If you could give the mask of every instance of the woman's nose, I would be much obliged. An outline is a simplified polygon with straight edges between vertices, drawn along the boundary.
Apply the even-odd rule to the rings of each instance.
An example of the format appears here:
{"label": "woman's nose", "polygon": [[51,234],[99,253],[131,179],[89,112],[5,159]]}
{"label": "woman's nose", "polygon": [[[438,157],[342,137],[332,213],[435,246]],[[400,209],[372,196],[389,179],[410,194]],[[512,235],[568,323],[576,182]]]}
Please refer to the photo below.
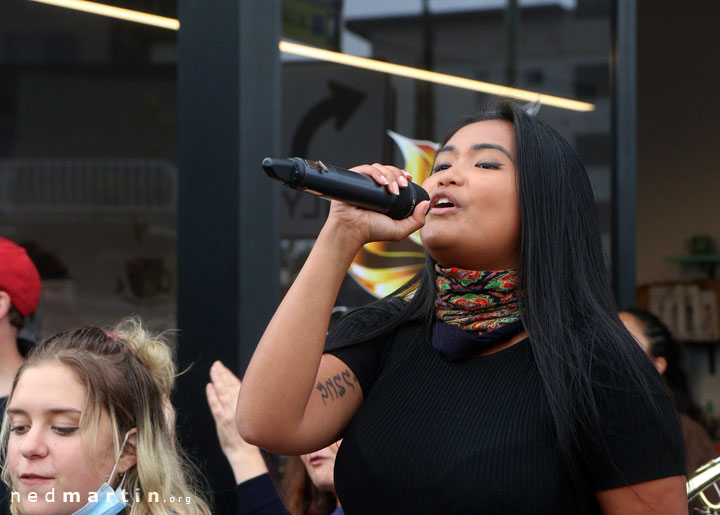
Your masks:
{"label": "woman's nose", "polygon": [[455,185],[459,184],[460,179],[460,175],[456,167],[451,167],[435,173],[438,186],[442,186]]}
{"label": "woman's nose", "polygon": [[20,446],[20,450],[23,456],[28,459],[43,457],[47,455],[48,449],[45,432],[39,426],[34,428],[30,428],[24,436]]}

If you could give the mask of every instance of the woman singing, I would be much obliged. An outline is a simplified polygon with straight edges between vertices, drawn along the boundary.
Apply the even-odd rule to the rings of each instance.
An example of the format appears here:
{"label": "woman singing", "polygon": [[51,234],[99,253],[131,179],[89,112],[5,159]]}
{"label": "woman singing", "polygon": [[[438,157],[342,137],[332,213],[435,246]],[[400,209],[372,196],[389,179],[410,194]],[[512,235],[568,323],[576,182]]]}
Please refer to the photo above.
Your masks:
{"label": "woman singing", "polygon": [[[236,421],[244,440],[285,455],[307,453],[344,437],[335,468],[336,491],[346,513],[475,513],[492,514],[607,513],[612,514],[687,513],[682,438],[674,409],[660,378],[618,318],[604,265],[591,187],[580,159],[557,132],[510,102],[500,102],[496,108],[464,120],[443,143],[436,156],[432,175],[422,184],[432,199],[417,206],[412,216],[397,222],[383,215],[336,202],[305,265],[265,331],[248,368],[239,398]],[[346,316],[326,338],[331,309],[349,264],[364,243],[381,240],[401,240],[419,228],[427,256],[425,269],[392,296]],[[407,172],[375,163],[354,168],[396,193],[407,184]]]}

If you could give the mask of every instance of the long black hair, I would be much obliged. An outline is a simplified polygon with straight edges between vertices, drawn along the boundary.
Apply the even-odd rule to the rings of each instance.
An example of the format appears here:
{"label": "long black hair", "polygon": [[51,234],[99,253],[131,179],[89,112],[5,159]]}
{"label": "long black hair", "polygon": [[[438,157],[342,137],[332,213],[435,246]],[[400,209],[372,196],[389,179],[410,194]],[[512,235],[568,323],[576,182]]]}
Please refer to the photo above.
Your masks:
{"label": "long black hair", "polygon": [[[577,477],[577,457],[583,458],[582,434],[593,434],[602,424],[595,397],[592,369],[599,362],[608,370],[630,370],[629,378],[637,384],[627,385],[657,409],[657,402],[652,393],[662,381],[648,372],[649,364],[647,358],[619,319],[604,260],[592,188],[581,160],[563,137],[543,121],[529,115],[513,101],[501,100],[492,108],[461,120],[444,141],[443,145],[462,127],[479,121],[502,120],[513,125],[519,203],[521,211],[521,230],[518,260],[519,296],[522,322],[533,344],[533,352],[555,429],[560,457],[570,469],[572,478]],[[385,318],[374,330],[353,337],[342,343],[348,346],[387,333],[407,321],[424,320],[429,330],[435,318],[434,303],[436,295],[434,261],[426,252],[426,262],[422,271],[388,298],[361,309]]]}
{"label": "long black hair", "polygon": [[684,366],[685,356],[685,350],[681,343],[675,339],[665,324],[654,314],[646,310],[638,308],[624,308],[619,313],[627,313],[640,322],[644,335],[648,338],[650,345],[649,352],[651,356],[656,358],[661,357],[666,360],[666,368],[662,374],[672,394],[676,409],[701,424],[706,423],[703,415],[703,411],[695,401],[690,390]]}

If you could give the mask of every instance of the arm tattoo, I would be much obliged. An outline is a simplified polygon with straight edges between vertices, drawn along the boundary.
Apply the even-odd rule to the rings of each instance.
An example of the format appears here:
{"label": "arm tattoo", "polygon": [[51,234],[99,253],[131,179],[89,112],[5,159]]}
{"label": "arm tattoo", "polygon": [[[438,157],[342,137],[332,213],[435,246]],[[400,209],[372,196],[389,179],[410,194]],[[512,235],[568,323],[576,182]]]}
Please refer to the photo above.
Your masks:
{"label": "arm tattoo", "polygon": [[354,391],[356,388],[356,384],[359,384],[357,377],[348,370],[350,369],[345,369],[344,371],[331,377],[328,377],[324,382],[318,381],[316,388],[321,394],[321,398],[325,406],[328,401],[333,402],[343,397],[348,391],[350,389]]}

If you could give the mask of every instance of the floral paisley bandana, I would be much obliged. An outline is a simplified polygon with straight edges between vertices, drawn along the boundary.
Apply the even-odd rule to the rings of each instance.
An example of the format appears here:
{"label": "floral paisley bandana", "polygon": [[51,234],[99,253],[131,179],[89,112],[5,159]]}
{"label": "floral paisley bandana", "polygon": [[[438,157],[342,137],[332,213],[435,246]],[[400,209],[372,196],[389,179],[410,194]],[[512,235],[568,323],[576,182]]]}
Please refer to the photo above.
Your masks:
{"label": "floral paisley bandana", "polygon": [[437,293],[435,305],[437,319],[442,322],[434,324],[432,345],[448,359],[455,360],[473,356],[507,340],[523,330],[516,292],[517,282],[517,274],[515,270],[493,271],[474,271],[455,268],[445,268],[435,265]]}

